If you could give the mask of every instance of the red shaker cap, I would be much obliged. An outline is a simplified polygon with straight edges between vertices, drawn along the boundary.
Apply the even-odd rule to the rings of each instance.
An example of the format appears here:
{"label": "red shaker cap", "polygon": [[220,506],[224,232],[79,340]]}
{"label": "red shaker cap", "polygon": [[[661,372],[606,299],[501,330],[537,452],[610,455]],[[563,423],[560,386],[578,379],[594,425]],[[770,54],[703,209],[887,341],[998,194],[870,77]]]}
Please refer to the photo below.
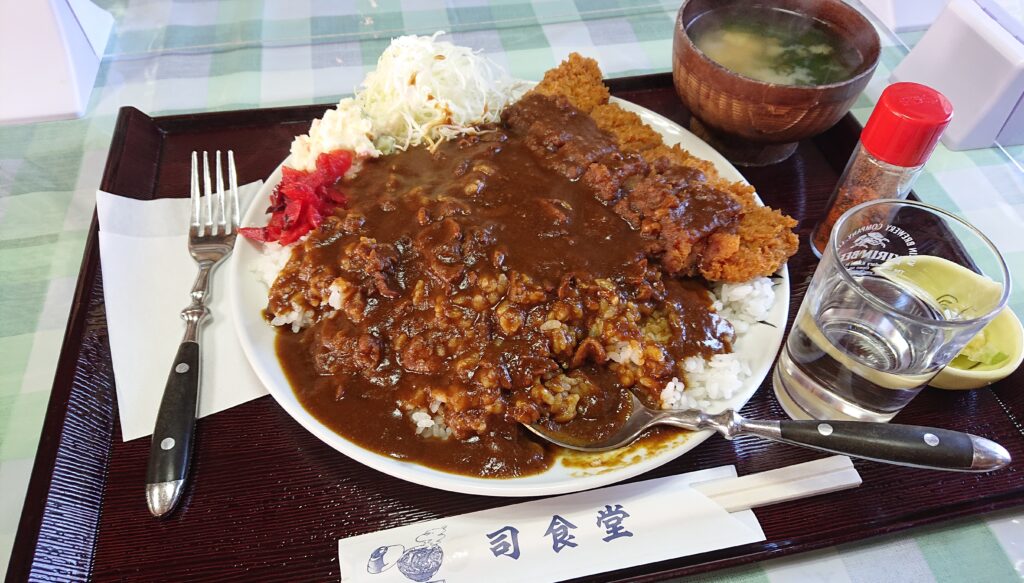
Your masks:
{"label": "red shaker cap", "polygon": [[901,82],[890,85],[884,90],[861,135],[861,143],[873,156],[889,164],[907,167],[918,166],[927,160],[953,115],[953,106],[943,94],[927,86],[909,82]]}

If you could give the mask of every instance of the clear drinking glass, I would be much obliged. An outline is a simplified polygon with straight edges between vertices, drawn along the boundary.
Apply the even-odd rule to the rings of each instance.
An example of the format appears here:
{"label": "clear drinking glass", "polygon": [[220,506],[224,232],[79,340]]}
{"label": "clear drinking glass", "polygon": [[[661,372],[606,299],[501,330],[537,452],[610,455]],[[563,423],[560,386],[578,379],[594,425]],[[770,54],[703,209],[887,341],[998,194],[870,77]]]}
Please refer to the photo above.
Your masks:
{"label": "clear drinking glass", "polygon": [[915,201],[885,199],[867,202],[851,208],[837,221],[824,254],[813,277],[773,375],[775,392],[787,413],[794,418],[847,419],[884,422],[892,418],[1005,306],[1010,290],[1010,276],[1001,255],[989,239],[965,221],[939,208]]}

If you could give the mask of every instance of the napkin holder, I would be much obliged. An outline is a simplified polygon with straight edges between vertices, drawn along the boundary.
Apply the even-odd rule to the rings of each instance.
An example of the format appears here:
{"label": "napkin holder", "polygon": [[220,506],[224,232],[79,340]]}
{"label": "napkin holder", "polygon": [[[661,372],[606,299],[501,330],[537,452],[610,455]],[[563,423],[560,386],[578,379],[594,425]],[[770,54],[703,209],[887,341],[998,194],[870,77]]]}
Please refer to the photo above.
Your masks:
{"label": "napkin holder", "polygon": [[1004,146],[1024,144],[1024,25],[1014,18],[993,0],[952,0],[909,54],[893,71],[891,82],[909,81],[925,84],[943,93],[954,105],[954,117],[941,139],[948,149],[963,150],[990,147],[996,142]]}
{"label": "napkin holder", "polygon": [[897,33],[927,29],[933,23],[942,10],[948,0],[860,0],[889,30]]}
{"label": "napkin holder", "polygon": [[112,15],[96,6],[89,0],[40,0],[25,2],[14,0],[0,0],[0,88],[0,124],[24,123],[81,117],[85,113],[114,20]]}

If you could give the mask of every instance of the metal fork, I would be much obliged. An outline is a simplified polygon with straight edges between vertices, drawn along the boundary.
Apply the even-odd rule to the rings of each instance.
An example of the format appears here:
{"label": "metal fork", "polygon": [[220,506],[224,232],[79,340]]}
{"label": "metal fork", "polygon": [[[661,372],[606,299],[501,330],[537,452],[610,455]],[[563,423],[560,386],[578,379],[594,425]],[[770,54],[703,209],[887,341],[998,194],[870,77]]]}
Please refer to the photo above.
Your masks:
{"label": "metal fork", "polygon": [[188,250],[200,269],[191,291],[191,303],[180,312],[186,326],[184,336],[176,355],[165,387],[152,438],[147,473],[146,499],[150,512],[157,517],[165,516],[175,508],[185,487],[191,458],[199,395],[201,362],[198,338],[200,325],[211,312],[206,306],[211,271],[232,252],[240,219],[236,168],[232,150],[227,152],[229,190],[225,191],[220,150],[216,154],[216,191],[211,180],[208,153],[203,151],[203,190],[200,194],[198,158],[197,151],[191,154],[191,205]]}

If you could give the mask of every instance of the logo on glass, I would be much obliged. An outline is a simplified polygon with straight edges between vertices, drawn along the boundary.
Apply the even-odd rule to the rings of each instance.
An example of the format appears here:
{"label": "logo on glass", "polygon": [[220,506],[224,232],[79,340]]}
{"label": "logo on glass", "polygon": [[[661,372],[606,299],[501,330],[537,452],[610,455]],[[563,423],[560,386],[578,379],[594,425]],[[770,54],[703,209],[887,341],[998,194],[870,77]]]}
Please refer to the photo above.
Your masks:
{"label": "logo on glass", "polygon": [[839,259],[851,274],[857,275],[867,273],[874,267],[898,257],[917,255],[917,247],[912,235],[898,226],[879,222],[862,226],[851,233],[839,244]]}

